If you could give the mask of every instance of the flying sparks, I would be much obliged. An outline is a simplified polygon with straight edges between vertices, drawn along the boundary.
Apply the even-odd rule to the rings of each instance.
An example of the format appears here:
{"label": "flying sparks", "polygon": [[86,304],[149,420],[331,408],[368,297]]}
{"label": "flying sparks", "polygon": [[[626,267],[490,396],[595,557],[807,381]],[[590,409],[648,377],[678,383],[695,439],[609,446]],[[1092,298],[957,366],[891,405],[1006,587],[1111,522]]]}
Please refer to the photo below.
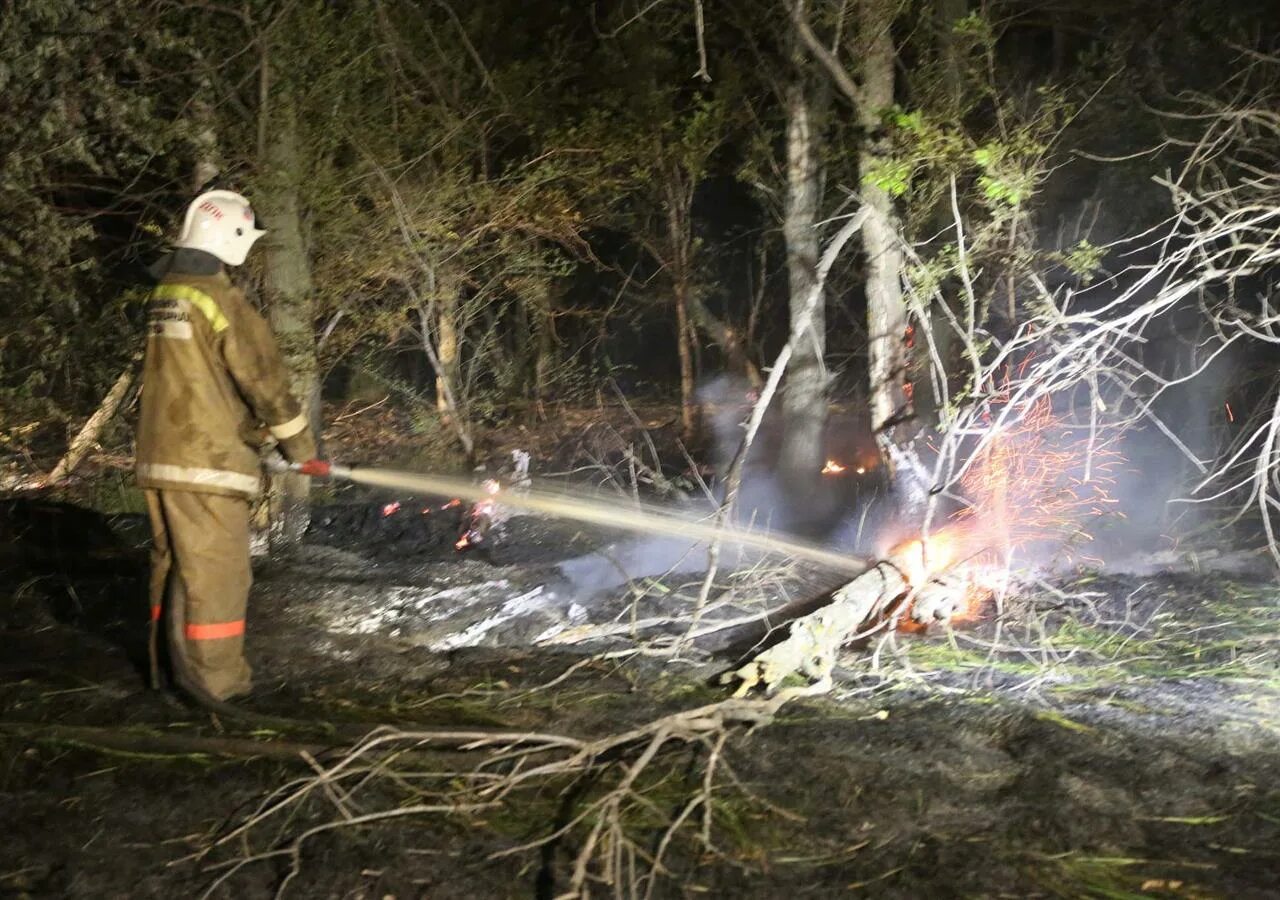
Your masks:
{"label": "flying sparks", "polygon": [[1034,405],[1021,419],[989,437],[980,451],[972,458],[960,482],[961,493],[969,502],[946,523],[923,538],[902,543],[889,554],[917,593],[943,576],[959,577],[955,589],[964,593],[950,618],[952,622],[976,618],[1007,577],[1008,566],[1015,553],[1035,547],[1054,553],[1069,552],[1093,539],[1085,524],[1105,514],[1116,502],[1108,495],[1122,458],[1108,439],[1075,430],[1056,419],[1048,397]]}

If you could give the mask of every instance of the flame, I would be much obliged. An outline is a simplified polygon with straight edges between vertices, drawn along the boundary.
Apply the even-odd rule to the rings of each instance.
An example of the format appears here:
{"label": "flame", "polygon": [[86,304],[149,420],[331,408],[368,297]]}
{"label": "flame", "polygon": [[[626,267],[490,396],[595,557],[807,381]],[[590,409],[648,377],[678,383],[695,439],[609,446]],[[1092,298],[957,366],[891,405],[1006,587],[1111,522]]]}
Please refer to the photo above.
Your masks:
{"label": "flame", "polygon": [[931,576],[945,571],[957,562],[959,557],[959,543],[954,536],[945,531],[931,536],[926,540],[914,539],[900,545],[891,552],[890,557],[893,562],[901,571],[908,582],[914,587],[919,587],[925,584]]}
{"label": "flame", "polygon": [[[925,539],[913,539],[892,550],[891,559],[914,590],[920,590],[936,579],[941,584],[953,583],[958,596],[956,606],[949,619],[951,623],[967,623],[980,619],[988,602],[1002,586],[1006,571],[991,552],[981,549],[976,542],[981,537],[962,526],[951,525]],[[926,630],[927,626],[913,622],[904,616],[899,623],[900,629],[911,632]],[[939,576],[947,576],[949,582]]]}
{"label": "flame", "polygon": [[839,474],[846,471],[846,467],[842,465],[837,461],[833,459],[828,459],[825,464],[822,470],[822,474],[826,475],[833,474]]}

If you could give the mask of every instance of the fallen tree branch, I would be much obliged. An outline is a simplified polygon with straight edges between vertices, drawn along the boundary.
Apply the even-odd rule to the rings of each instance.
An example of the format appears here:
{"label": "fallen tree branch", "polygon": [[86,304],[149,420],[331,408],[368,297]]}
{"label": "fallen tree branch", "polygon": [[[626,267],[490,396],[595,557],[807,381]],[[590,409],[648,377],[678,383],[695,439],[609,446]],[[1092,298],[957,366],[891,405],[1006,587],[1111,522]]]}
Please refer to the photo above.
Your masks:
{"label": "fallen tree branch", "polygon": [[97,408],[72,440],[63,456],[42,483],[43,487],[53,487],[65,480],[76,468],[96,443],[105,428],[115,416],[136,379],[138,364],[142,357],[140,353],[133,357],[121,372]]}
{"label": "fallen tree branch", "polygon": [[274,740],[261,741],[249,738],[219,737],[138,731],[88,726],[51,725],[33,723],[0,722],[0,736],[11,736],[31,741],[72,745],[138,756],[182,755],[251,758],[258,757],[306,764],[307,756],[322,761],[336,752],[334,747],[319,744]]}
{"label": "fallen tree branch", "polygon": [[[588,898],[594,885],[608,885],[613,896],[639,898],[652,895],[655,881],[668,872],[663,861],[683,832],[706,852],[711,850],[714,791],[722,790],[722,771],[730,786],[742,786],[724,759],[728,736],[737,728],[770,724],[788,697],[781,695],[766,699],[731,699],[668,715],[619,733],[590,740],[540,733],[483,735],[461,747],[484,755],[469,771],[453,771],[425,766],[418,751],[435,743],[440,733],[383,728],[336,759],[308,761],[308,773],[267,796],[254,810],[188,860],[201,860],[220,848],[234,854],[210,867],[219,872],[205,896],[225,886],[236,873],[252,863],[288,858],[287,886],[301,873],[304,844],[318,835],[416,816],[464,816],[501,807],[558,806],[556,796],[576,799],[540,837],[495,851],[492,859],[522,854],[580,835],[563,897]],[[672,811],[644,796],[655,785],[668,781],[676,770],[653,769],[669,748],[692,746],[702,752],[702,771],[690,771],[683,755],[678,768],[694,793]],[[303,807],[314,797],[330,817],[319,822],[305,817]],[[293,830],[280,839],[275,826]],[[260,834],[268,843],[255,849]]]}
{"label": "fallen tree branch", "polygon": [[[901,569],[893,563],[883,562],[836,591],[830,604],[792,622],[787,638],[760,653],[741,667],[721,677],[721,683],[739,682],[734,697],[742,697],[758,686],[763,686],[768,694],[784,701],[792,697],[824,693],[830,689],[837,654],[842,646],[859,636],[858,631],[865,623],[886,611],[891,603],[909,592],[911,587]],[[809,682],[805,686],[779,690],[784,680],[797,674]]]}

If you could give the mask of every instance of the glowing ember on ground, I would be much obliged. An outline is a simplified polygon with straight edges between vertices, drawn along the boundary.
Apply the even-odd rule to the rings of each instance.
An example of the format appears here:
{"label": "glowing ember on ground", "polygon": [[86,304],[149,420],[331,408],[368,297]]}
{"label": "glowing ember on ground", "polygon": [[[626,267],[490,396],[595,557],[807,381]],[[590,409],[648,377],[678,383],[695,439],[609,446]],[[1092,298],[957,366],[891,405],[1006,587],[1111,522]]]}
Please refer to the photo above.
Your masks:
{"label": "glowing ember on ground", "polygon": [[834,460],[828,458],[822,470],[822,474],[826,475],[831,474],[839,474],[846,471],[846,467]]}
{"label": "glowing ember on ground", "polygon": [[[496,508],[495,499],[485,499],[477,502],[471,506],[464,518],[462,533],[454,545],[456,551],[460,551],[484,543],[493,524]],[[483,483],[487,494],[496,495],[500,490],[500,485],[498,481],[491,479]]]}
{"label": "glowing ember on ground", "polygon": [[388,517],[399,511],[401,507],[401,503],[398,501],[394,501],[384,505],[381,511],[383,518]]}

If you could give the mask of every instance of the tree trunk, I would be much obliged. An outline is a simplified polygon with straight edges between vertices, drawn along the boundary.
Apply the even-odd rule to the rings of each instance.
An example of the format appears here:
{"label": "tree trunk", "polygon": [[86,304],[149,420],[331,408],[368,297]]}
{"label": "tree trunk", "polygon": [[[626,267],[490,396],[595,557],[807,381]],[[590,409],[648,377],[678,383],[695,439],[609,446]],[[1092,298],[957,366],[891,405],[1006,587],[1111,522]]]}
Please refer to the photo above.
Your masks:
{"label": "tree trunk", "polygon": [[434,303],[436,314],[436,350],[440,366],[436,381],[437,409],[443,417],[462,416],[461,408],[454,408],[461,405],[459,372],[460,368],[459,315],[461,281],[444,267],[437,267]]}
{"label": "tree trunk", "polygon": [[555,319],[556,291],[547,280],[538,286],[539,298],[531,304],[529,310],[534,336],[534,361],[533,370],[534,378],[533,393],[539,416],[545,416],[543,405],[549,398],[551,374],[556,363],[556,348]]}
{"label": "tree trunk", "polygon": [[696,405],[696,383],[694,353],[694,334],[690,309],[692,299],[692,259],[693,253],[691,219],[692,193],[677,167],[672,167],[666,178],[666,194],[668,258],[666,262],[672,285],[676,316],[676,342],[679,362],[681,397],[681,438],[687,443],[694,441],[698,427],[698,411]]}
{"label": "tree trunk", "polygon": [[212,88],[208,77],[201,79],[199,88],[191,104],[191,121],[194,127],[194,141],[196,145],[196,159],[192,174],[192,194],[199,194],[221,172],[214,106],[210,99]]}
{"label": "tree trunk", "polygon": [[675,286],[677,344],[680,372],[681,400],[681,438],[686,444],[692,442],[696,436],[698,427],[698,417],[695,399],[696,385],[692,333],[689,312],[689,286],[685,279],[680,279]]}
{"label": "tree trunk", "polygon": [[[311,270],[302,228],[299,188],[302,177],[302,160],[298,144],[296,109],[290,94],[280,94],[265,145],[265,172],[260,203],[268,233],[264,238],[264,290],[268,316],[290,374],[291,387],[318,437],[320,430],[319,378],[314,331],[314,308],[311,290]],[[272,544],[287,546],[298,542],[309,521],[309,478],[293,474],[272,475],[268,493]]]}
{"label": "tree trunk", "polygon": [[689,310],[691,319],[697,330],[703,333],[715,343],[724,356],[729,371],[735,375],[745,377],[753,388],[758,389],[763,385],[763,379],[758,368],[750,358],[746,342],[738,330],[713,314],[699,298],[692,295],[689,299]]}
{"label": "tree trunk", "polygon": [[964,63],[955,32],[957,24],[969,14],[969,0],[935,0],[936,26],[937,30],[936,41],[938,52],[942,60],[948,98],[952,107],[952,112],[958,111],[964,99]]}
{"label": "tree trunk", "polygon": [[[793,59],[796,67],[785,93],[787,181],[783,228],[787,258],[791,322],[793,330],[816,283],[819,248],[818,220],[821,198],[820,137],[809,92],[800,42],[794,39]],[[826,332],[824,303],[820,298],[795,348],[783,398],[784,431],[778,467],[790,490],[802,492],[796,499],[803,503],[808,491],[817,488],[823,463],[823,441],[827,410],[827,374],[824,361]]]}
{"label": "tree trunk", "polygon": [[860,50],[858,65],[862,94],[859,115],[865,136],[860,152],[861,190],[865,203],[872,211],[863,229],[863,244],[866,257],[866,294],[869,338],[869,391],[872,427],[882,448],[899,443],[906,437],[912,416],[910,391],[907,380],[907,311],[900,280],[902,257],[892,197],[887,190],[872,183],[868,176],[882,167],[889,151],[881,117],[893,105],[895,52],[890,29],[897,4],[889,0],[860,0],[858,7]]}

